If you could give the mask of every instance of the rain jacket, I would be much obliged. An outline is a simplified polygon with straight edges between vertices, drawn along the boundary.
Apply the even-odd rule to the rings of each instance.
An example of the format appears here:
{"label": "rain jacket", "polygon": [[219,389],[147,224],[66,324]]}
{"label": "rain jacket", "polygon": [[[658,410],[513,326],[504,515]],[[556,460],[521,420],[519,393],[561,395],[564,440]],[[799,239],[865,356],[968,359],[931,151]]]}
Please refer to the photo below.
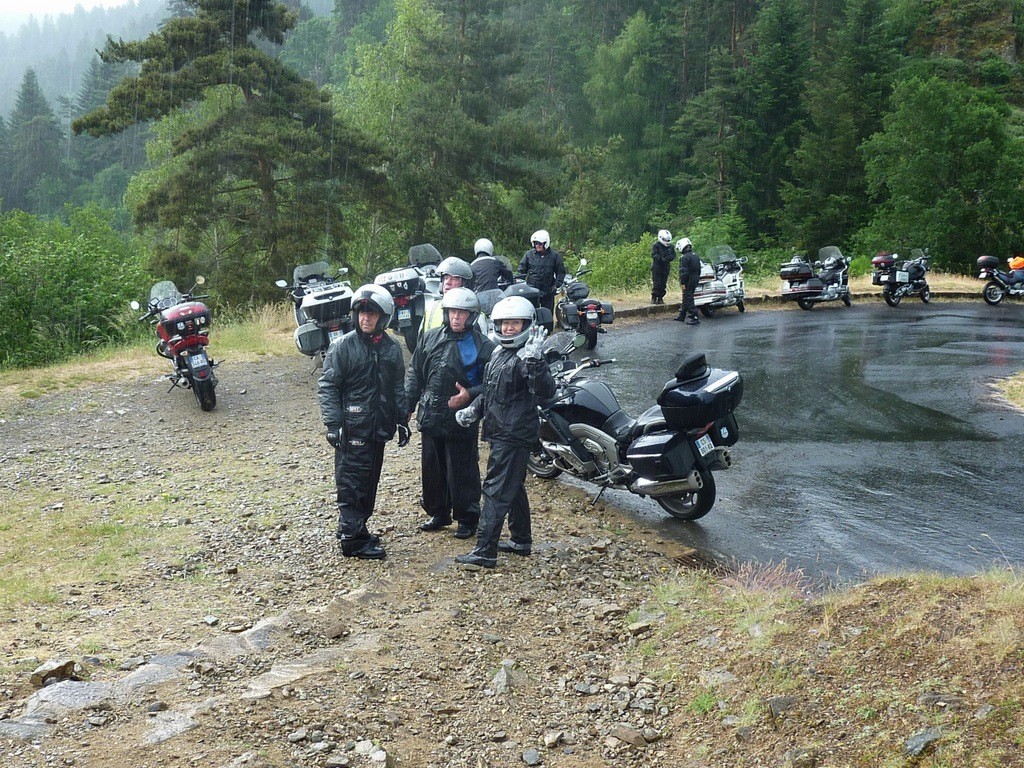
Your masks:
{"label": "rain jacket", "polygon": [[474,401],[471,406],[483,418],[483,439],[490,441],[495,441],[522,446],[533,446],[539,438],[539,421],[536,410],[539,401],[554,397],[556,385],[547,364],[542,360],[525,360],[519,357],[517,350],[497,347],[485,371],[485,387],[483,395]]}
{"label": "rain jacket", "polygon": [[538,289],[542,298],[554,295],[564,278],[566,273],[562,255],[548,247],[544,252],[538,252],[534,249],[527,251],[519,263],[517,271],[517,276],[525,278],[527,284]]}

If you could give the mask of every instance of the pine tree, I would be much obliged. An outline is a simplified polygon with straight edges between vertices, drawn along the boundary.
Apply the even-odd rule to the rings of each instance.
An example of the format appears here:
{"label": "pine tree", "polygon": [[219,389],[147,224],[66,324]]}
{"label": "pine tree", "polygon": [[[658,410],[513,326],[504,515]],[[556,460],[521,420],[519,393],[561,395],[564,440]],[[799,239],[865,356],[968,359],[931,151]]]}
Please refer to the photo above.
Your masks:
{"label": "pine tree", "polygon": [[233,282],[234,299],[270,294],[273,276],[283,274],[296,262],[324,258],[342,260],[341,247],[347,235],[340,204],[357,188],[379,195],[382,181],[377,171],[380,159],[362,136],[335,117],[330,97],[261,50],[258,41],[280,46],[296,17],[275,0],[194,0],[194,17],[171,18],[159,32],[140,42],[108,42],[101,56],[105,62],[140,62],[139,75],[123,79],[109,94],[106,103],[73,123],[74,132],[102,136],[118,133],[141,121],[161,120],[174,135],[167,139],[160,167],[134,183],[133,216],[137,225],[162,233],[166,260],[182,269],[189,258],[218,265]]}
{"label": "pine tree", "polygon": [[61,129],[52,109],[41,90],[34,70],[30,68],[26,71],[16,99],[15,107],[10,117],[9,136],[9,179],[4,203],[6,208],[16,208],[32,211],[31,193],[38,183],[50,184],[46,180],[64,180],[66,173],[61,158],[63,137]]}

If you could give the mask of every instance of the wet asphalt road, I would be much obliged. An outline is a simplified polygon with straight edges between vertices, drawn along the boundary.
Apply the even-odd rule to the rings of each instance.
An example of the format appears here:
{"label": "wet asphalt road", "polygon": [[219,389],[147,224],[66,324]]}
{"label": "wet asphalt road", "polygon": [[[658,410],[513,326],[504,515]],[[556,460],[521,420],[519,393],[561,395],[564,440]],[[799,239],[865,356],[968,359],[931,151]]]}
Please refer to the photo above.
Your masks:
{"label": "wet asphalt road", "polygon": [[704,350],[711,366],[738,369],[745,377],[745,396],[737,414],[742,439],[733,449],[734,467],[717,475],[718,501],[710,514],[694,524],[672,520],[654,502],[623,492],[606,492],[605,498],[658,531],[720,559],[788,564],[826,582],[855,580],[871,574],[911,570],[970,573],[998,564],[1024,565],[1024,416],[994,402],[990,381],[1024,369],[1024,303],[991,307],[978,303],[906,302],[896,309],[873,303],[847,308],[834,301],[807,312],[796,309],[739,313],[732,307],[692,328],[672,320],[670,315],[613,326],[601,339],[595,354],[619,363],[590,373],[610,384],[626,410],[636,415],[652,403],[685,354]]}

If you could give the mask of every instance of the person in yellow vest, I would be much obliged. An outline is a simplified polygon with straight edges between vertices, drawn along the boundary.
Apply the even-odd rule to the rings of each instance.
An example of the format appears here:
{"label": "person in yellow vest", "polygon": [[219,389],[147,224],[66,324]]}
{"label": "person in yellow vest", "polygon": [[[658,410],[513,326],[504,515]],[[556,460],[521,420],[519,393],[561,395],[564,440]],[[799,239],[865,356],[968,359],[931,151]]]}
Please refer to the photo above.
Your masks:
{"label": "person in yellow vest", "polygon": [[[448,257],[441,261],[435,270],[441,279],[441,297],[449,290],[453,288],[462,287],[473,290],[473,271],[468,263],[458,257]],[[426,309],[420,331],[420,336],[426,332],[441,327],[444,323],[444,312],[441,299],[435,299]],[[479,329],[486,335],[487,331],[486,319],[479,312],[476,323]]]}

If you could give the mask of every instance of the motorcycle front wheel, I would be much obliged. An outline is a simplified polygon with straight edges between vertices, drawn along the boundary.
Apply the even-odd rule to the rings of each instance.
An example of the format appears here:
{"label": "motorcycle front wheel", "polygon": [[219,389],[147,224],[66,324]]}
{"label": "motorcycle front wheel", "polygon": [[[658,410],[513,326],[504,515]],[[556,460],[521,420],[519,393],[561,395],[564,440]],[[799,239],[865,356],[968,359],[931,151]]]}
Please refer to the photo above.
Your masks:
{"label": "motorcycle front wheel", "polygon": [[1004,289],[996,281],[989,281],[985,286],[983,290],[983,298],[986,303],[993,306],[997,305],[1002,302],[1005,295]]}
{"label": "motorcycle front wheel", "polygon": [[213,379],[208,378],[203,380],[193,381],[192,388],[200,408],[204,411],[212,411],[216,405],[216,397]]}
{"label": "motorcycle front wheel", "polygon": [[813,309],[815,302],[805,298],[799,298],[796,300],[798,305],[801,309],[809,311]]}
{"label": "motorcycle front wheel", "polygon": [[925,285],[921,291],[920,296],[922,302],[926,304],[931,302],[931,294],[929,286]]}
{"label": "motorcycle front wheel", "polygon": [[891,307],[897,307],[901,301],[901,296],[892,292],[888,289],[883,291],[883,297],[887,305]]}
{"label": "motorcycle front wheel", "polygon": [[745,311],[745,305],[743,300],[739,299],[737,303],[737,308],[740,313],[746,312]]}
{"label": "motorcycle front wheel", "polygon": [[543,449],[538,446],[532,449],[527,461],[527,469],[536,476],[542,479],[553,479],[559,476],[563,471],[556,466],[551,458]]}
{"label": "motorcycle front wheel", "polygon": [[655,500],[668,514],[677,519],[687,521],[693,521],[701,518],[710,512],[716,499],[716,484],[712,473],[706,470],[699,472],[704,485],[697,491],[690,491],[677,496],[656,498]]}

